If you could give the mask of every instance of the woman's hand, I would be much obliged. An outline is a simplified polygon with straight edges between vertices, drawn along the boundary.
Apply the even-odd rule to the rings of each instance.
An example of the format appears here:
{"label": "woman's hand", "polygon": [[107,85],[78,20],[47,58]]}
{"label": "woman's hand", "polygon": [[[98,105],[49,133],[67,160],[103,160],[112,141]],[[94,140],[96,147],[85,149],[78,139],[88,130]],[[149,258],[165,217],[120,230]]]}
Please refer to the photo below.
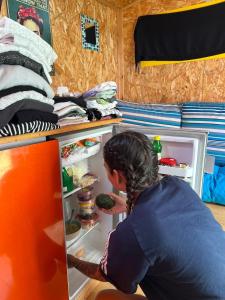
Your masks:
{"label": "woman's hand", "polygon": [[116,203],[114,207],[110,209],[99,209],[102,211],[107,214],[111,215],[116,214],[123,213],[127,211],[126,202],[126,198],[124,198],[115,194],[116,193],[108,193],[108,194],[115,202]]}
{"label": "woman's hand", "polygon": [[67,254],[67,262],[68,268],[72,268],[75,267],[75,263],[76,259],[73,255],[69,254]]}

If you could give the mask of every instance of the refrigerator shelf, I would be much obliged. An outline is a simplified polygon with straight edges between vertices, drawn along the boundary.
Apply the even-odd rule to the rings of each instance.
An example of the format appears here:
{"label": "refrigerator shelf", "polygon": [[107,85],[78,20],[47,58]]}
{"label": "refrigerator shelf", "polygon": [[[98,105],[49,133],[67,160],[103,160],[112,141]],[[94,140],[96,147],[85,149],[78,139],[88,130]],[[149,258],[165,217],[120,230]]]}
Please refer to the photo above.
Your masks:
{"label": "refrigerator shelf", "polygon": [[159,174],[166,175],[171,175],[185,178],[194,176],[193,175],[193,168],[189,167],[184,168],[178,167],[173,167],[169,166],[159,165]]}
{"label": "refrigerator shelf", "polygon": [[[79,191],[83,188],[82,187],[78,187],[76,188],[70,192],[66,193],[63,194],[63,197],[64,199]],[[96,181],[95,179],[94,183],[98,181],[98,178],[96,178]]]}
{"label": "refrigerator shelf", "polygon": [[[99,240],[98,242],[99,232],[99,228],[93,231],[96,231],[86,239],[81,244],[80,242],[70,247],[69,251],[68,249],[68,254],[75,255],[75,253],[80,246],[84,249],[84,256],[80,258],[82,259],[82,260],[98,264],[103,256],[104,250],[104,244]],[[70,300],[74,300],[78,297],[77,296],[87,282],[88,282],[89,278],[84,275],[76,269],[72,268],[73,269],[68,269],[69,288],[69,292]]]}
{"label": "refrigerator shelf", "polygon": [[[70,269],[68,270],[69,284],[69,299],[71,300],[75,300],[77,296],[84,286],[90,279],[77,270],[75,269]],[[99,263],[102,257],[102,252],[96,249],[92,249],[88,255],[85,259],[87,261],[94,263]]]}
{"label": "refrigerator shelf", "polygon": [[95,145],[90,147],[83,147],[86,149],[82,149],[79,151],[75,152],[67,158],[62,158],[61,160],[63,168],[64,167],[71,165],[80,161],[88,158],[95,155],[99,152],[101,147],[101,143],[100,142]]}
{"label": "refrigerator shelf", "polygon": [[99,226],[99,222],[98,222],[90,228],[88,229],[81,229],[81,231],[78,237],[77,235],[73,240],[67,241],[66,242],[66,246],[67,250],[68,250],[78,242],[79,242],[88,234],[94,229],[95,229]]}
{"label": "refrigerator shelf", "polygon": [[82,189],[80,188],[82,187],[77,187],[77,188],[71,191],[72,192],[64,193],[63,196],[64,199],[77,192]]}

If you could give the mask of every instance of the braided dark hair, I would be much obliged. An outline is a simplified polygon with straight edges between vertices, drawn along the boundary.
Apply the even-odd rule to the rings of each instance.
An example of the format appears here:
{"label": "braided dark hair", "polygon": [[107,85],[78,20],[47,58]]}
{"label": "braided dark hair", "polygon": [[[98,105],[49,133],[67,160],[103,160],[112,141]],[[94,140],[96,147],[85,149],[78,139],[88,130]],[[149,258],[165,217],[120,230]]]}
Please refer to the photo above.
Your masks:
{"label": "braided dark hair", "polygon": [[143,134],[133,131],[125,131],[114,136],[105,144],[104,149],[104,159],[110,169],[111,173],[114,170],[121,171],[126,179],[127,205],[127,210],[129,215],[134,205],[136,197],[136,193],[143,191],[147,186],[151,186],[158,181],[158,163],[156,154],[153,151],[152,144],[148,138]]}

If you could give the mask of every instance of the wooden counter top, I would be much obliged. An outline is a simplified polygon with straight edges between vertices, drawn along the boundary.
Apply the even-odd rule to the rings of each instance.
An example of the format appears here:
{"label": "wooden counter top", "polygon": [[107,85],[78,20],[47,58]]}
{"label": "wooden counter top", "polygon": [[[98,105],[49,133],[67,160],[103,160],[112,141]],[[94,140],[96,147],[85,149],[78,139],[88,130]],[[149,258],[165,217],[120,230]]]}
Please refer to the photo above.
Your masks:
{"label": "wooden counter top", "polygon": [[119,123],[123,120],[120,118],[116,118],[116,119],[88,122],[74,125],[70,125],[62,127],[58,129],[47,131],[43,131],[34,133],[30,133],[26,134],[0,138],[0,144],[4,144],[13,143],[30,139],[33,139],[41,137],[47,137],[55,135],[64,134],[78,131],[93,128]]}

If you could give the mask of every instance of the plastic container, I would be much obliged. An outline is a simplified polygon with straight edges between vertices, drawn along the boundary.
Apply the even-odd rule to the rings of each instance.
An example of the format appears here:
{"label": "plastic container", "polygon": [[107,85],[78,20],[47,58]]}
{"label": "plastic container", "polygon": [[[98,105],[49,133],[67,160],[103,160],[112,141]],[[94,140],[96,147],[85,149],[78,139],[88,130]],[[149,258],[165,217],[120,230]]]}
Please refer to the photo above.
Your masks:
{"label": "plastic container", "polygon": [[95,205],[94,199],[89,199],[91,200],[83,201],[79,201],[79,214],[82,218],[82,216],[91,215],[94,213]]}
{"label": "plastic container", "polygon": [[78,200],[81,201],[87,201],[91,199],[92,197],[93,191],[93,187],[89,187],[85,188],[81,189],[81,190],[77,195]]}
{"label": "plastic container", "polygon": [[92,213],[94,214],[90,215],[88,219],[85,219],[80,216],[79,215],[79,220],[83,229],[89,229],[93,227],[97,222],[99,218],[98,214],[96,213]]}

